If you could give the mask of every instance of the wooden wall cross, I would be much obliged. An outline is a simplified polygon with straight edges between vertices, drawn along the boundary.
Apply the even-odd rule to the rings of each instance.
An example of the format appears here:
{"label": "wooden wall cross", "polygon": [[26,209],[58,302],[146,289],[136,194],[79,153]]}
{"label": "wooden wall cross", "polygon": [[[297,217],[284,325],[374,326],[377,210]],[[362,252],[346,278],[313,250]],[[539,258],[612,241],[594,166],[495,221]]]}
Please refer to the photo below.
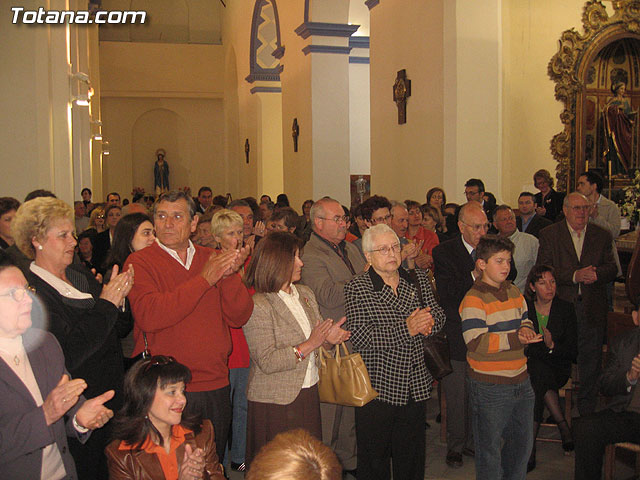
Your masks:
{"label": "wooden wall cross", "polygon": [[411,94],[411,80],[407,79],[406,74],[406,70],[404,69],[397,72],[397,76],[393,88],[393,99],[397,106],[398,110],[398,124],[406,124],[406,109],[407,99]]}
{"label": "wooden wall cross", "polygon": [[299,125],[297,121],[297,118],[294,118],[292,125],[292,136],[294,144],[294,152],[298,152],[298,143],[299,129]]}

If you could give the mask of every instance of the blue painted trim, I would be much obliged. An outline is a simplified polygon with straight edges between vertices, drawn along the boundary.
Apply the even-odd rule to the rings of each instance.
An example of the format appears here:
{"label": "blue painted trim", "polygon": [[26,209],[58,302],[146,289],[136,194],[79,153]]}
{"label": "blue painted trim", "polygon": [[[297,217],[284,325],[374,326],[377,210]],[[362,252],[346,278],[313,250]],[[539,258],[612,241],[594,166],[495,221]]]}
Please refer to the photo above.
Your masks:
{"label": "blue painted trim", "polygon": [[[244,79],[250,83],[261,80],[272,81],[280,81],[279,75],[282,71],[282,64],[272,69],[263,69],[258,66],[256,60],[257,38],[257,34],[260,23],[260,13],[265,4],[271,3],[274,11],[274,17],[276,25],[276,32],[277,38],[276,43],[277,47],[274,53],[282,48],[282,55],[285,51],[281,44],[281,38],[278,11],[277,9],[276,0],[256,0],[253,13],[251,30],[250,47],[250,74]],[[277,60],[281,58],[274,55]]]}
{"label": "blue painted trim", "polygon": [[338,37],[349,37],[359,29],[360,25],[354,25],[333,23],[317,22],[305,22],[295,29],[295,33],[305,39],[312,35]]}
{"label": "blue painted trim", "polygon": [[280,81],[280,73],[283,69],[283,66],[279,66],[276,73],[265,73],[259,72],[248,75],[245,79],[248,83],[252,83],[255,81]]}
{"label": "blue painted trim", "polygon": [[259,93],[281,93],[281,87],[256,86],[250,89],[250,93],[252,94]]}
{"label": "blue painted trim", "polygon": [[285,51],[285,47],[282,45],[277,48],[272,54],[275,58],[280,59],[284,56]]}
{"label": "blue painted trim", "polygon": [[341,54],[347,55],[351,52],[351,47],[330,46],[324,45],[307,45],[301,50],[306,56],[310,53],[318,53]]}
{"label": "blue painted trim", "polygon": [[370,64],[370,59],[371,58],[367,57],[350,56],[349,59],[349,63],[352,64]]}
{"label": "blue painted trim", "polygon": [[353,48],[364,48],[369,49],[370,47],[370,37],[368,36],[351,36],[349,39],[349,46]]}
{"label": "blue painted trim", "polygon": [[365,4],[369,9],[370,10],[372,9],[379,4],[379,0],[366,0],[365,3]]}

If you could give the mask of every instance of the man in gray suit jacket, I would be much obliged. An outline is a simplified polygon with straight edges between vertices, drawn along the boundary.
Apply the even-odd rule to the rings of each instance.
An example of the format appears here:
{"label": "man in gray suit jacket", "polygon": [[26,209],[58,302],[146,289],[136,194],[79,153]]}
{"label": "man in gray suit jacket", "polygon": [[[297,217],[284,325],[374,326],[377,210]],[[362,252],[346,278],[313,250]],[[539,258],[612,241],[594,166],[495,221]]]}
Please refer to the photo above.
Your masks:
{"label": "man in gray suit jacket", "polygon": [[596,409],[598,397],[597,380],[601,370],[602,347],[607,316],[607,302],[606,285],[615,279],[617,271],[613,253],[611,236],[607,230],[589,222],[590,203],[585,196],[577,192],[565,196],[563,208],[565,219],[543,229],[540,233],[537,264],[545,264],[553,266],[556,272],[557,296],[574,304],[578,322],[578,368],[580,380],[580,388],[578,396],[578,408],[581,415],[592,413]]}
{"label": "man in gray suit jacket", "polygon": [[[328,197],[324,197],[313,204],[310,214],[313,232],[305,246],[302,258],[304,264],[301,275],[301,283],[311,288],[315,295],[323,318],[341,319],[345,314],[344,306],[345,300],[343,291],[344,285],[356,275],[364,271],[365,259],[355,246],[344,241],[347,229],[343,210],[339,202]],[[346,471],[355,470],[357,465],[355,429],[355,417],[353,407],[345,407],[332,404],[321,403],[321,409],[323,442],[333,449]]]}

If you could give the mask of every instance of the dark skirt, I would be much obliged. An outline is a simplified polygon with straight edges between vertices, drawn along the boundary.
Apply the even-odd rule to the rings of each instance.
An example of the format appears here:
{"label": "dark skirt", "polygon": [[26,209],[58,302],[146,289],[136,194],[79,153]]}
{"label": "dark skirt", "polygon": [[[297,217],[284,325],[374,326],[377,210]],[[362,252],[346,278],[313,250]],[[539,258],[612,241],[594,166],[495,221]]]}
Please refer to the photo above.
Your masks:
{"label": "dark skirt", "polygon": [[292,403],[285,405],[248,401],[246,451],[245,462],[248,467],[262,447],[270,441],[279,433],[299,428],[305,429],[321,441],[322,435],[318,389],[317,384],[309,388],[303,388]]}
{"label": "dark skirt", "polygon": [[530,376],[532,386],[535,393],[534,420],[538,422],[542,421],[544,406],[544,395],[550,390],[557,391],[563,387],[569,379],[569,375],[567,374],[565,369],[555,365],[551,362],[547,362],[534,357],[530,357],[527,362],[527,369]]}

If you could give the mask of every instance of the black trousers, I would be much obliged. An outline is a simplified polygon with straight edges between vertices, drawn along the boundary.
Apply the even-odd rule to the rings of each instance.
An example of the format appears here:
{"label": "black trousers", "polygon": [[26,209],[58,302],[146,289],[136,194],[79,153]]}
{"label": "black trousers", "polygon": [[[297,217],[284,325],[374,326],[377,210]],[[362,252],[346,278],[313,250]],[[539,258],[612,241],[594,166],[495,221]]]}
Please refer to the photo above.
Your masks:
{"label": "black trousers", "polygon": [[425,437],[426,401],[417,402],[410,400],[408,404],[403,406],[396,406],[377,400],[373,400],[366,405],[355,409],[358,457],[357,462],[358,478],[370,480],[387,480],[391,479],[390,460],[393,459],[393,478],[405,480],[420,480],[424,479],[426,441]]}
{"label": "black trousers", "polygon": [[222,461],[224,456],[230,428],[232,413],[230,398],[230,385],[224,387],[216,390],[200,392],[186,392],[187,403],[185,411],[201,415],[203,419],[209,419],[213,424],[218,458]]}
{"label": "black trousers", "polygon": [[577,318],[578,355],[577,362],[580,384],[577,404],[580,415],[584,416],[595,412],[598,401],[598,379],[600,375],[602,366],[602,348],[606,324],[606,319],[601,322],[588,321],[584,315],[584,305],[583,301],[576,301],[575,305]]}
{"label": "black trousers", "polygon": [[575,463],[575,480],[600,480],[601,476],[605,447],[609,444],[621,442],[629,442],[640,443],[640,414],[632,412],[623,412],[617,413],[611,410],[605,410],[597,413],[574,419]]}

